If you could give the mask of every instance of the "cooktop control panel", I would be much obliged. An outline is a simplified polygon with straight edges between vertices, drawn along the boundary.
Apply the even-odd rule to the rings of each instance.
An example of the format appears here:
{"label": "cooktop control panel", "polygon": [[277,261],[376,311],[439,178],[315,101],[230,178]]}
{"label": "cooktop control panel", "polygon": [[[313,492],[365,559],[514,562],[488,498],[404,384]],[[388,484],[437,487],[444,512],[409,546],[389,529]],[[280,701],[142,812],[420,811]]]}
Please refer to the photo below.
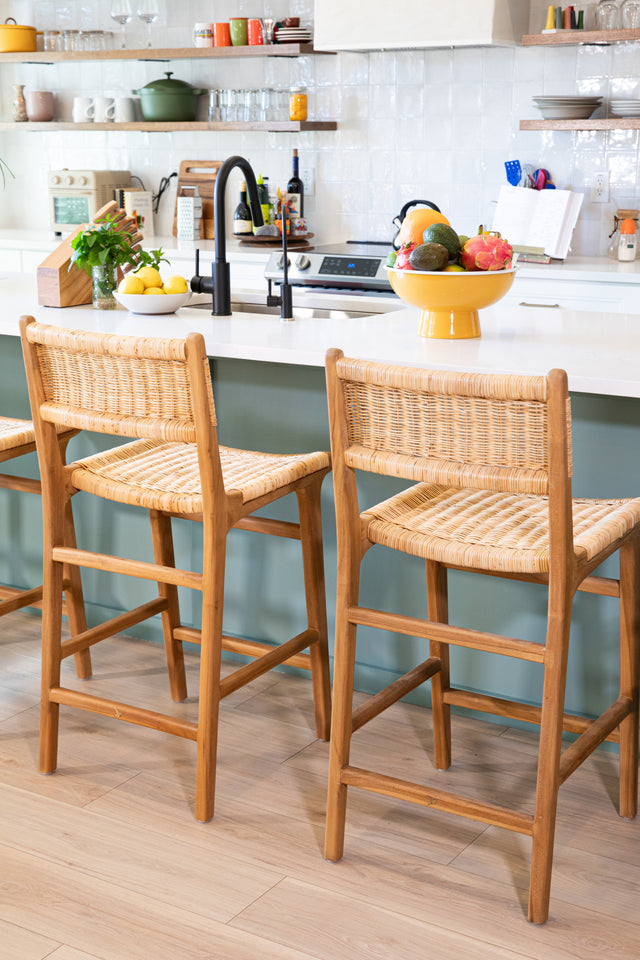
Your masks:
{"label": "cooktop control panel", "polygon": [[[301,252],[294,249],[288,251],[288,280],[292,285],[334,288],[347,288],[391,292],[391,287],[385,267],[387,251],[383,249],[374,255],[351,252],[346,253],[324,252],[322,248],[316,248],[307,252]],[[265,277],[277,282],[283,278],[283,254],[281,250],[271,254],[265,270]]]}

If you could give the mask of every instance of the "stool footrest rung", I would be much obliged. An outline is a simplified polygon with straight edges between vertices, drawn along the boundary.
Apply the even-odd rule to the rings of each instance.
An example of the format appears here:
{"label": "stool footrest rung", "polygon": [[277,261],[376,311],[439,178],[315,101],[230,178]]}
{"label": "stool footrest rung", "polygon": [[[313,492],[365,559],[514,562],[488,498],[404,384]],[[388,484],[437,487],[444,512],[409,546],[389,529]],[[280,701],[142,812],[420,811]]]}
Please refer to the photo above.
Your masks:
{"label": "stool footrest rung", "polygon": [[560,758],[559,776],[561,784],[580,766],[601,743],[608,739],[610,734],[633,710],[633,703],[630,697],[620,697],[602,714],[595,720],[590,722],[588,727],[576,741],[564,750]]}
{"label": "stool footrest rung", "polygon": [[317,630],[309,628],[290,640],[276,646],[268,646],[268,653],[264,653],[257,659],[239,668],[229,675],[221,680],[220,687],[221,697],[223,698],[279,664],[289,661],[291,657],[307,647],[319,638]]}
{"label": "stool footrest rung", "polygon": [[168,603],[165,598],[159,598],[144,604],[74,636],[68,640],[61,642],[61,655],[63,659],[82,650],[86,649],[102,640],[121,632],[167,609]]}
{"label": "stool footrest rung", "polygon": [[24,590],[19,588],[4,587],[0,588],[0,616],[13,612],[26,606],[31,606],[41,601],[42,597],[42,585],[28,590]]}
{"label": "stool footrest rung", "polygon": [[368,770],[347,765],[341,772],[340,777],[342,783],[384,795],[393,797],[465,817],[527,835],[533,835],[533,816],[496,805],[442,791]]}
{"label": "stool footrest rung", "polygon": [[0,474],[0,488],[13,490],[19,492],[25,492],[32,493],[37,495],[41,495],[41,484],[39,479],[30,478],[19,476]]}
{"label": "stool footrest rung", "polygon": [[170,716],[129,704],[95,696],[82,692],[62,687],[53,687],[49,692],[49,697],[51,701],[108,717],[110,717],[165,732],[186,739],[195,741],[197,737],[197,723]]}
{"label": "stool footrest rung", "polygon": [[[454,688],[450,688],[443,693],[445,703],[477,711],[533,724],[540,725],[541,713],[541,708],[534,705],[526,704]],[[594,721],[588,718],[569,714],[563,714],[563,730],[567,732],[581,734],[588,730]],[[619,742],[619,734],[613,729],[604,739],[614,742]]]}
{"label": "stool footrest rung", "polygon": [[458,646],[469,647],[533,662],[543,663],[546,649],[543,644],[452,625],[359,606],[349,607],[348,618],[351,623],[433,640]]}
{"label": "stool footrest rung", "polygon": [[132,576],[153,581],[202,590],[202,575],[194,572],[153,563],[72,548],[59,546],[52,549],[52,556],[55,561],[109,572]]}
{"label": "stool footrest rung", "polygon": [[[274,645],[258,641],[222,635],[222,647],[224,651],[236,653],[255,658],[259,658],[274,649]],[[180,626],[174,630],[173,634],[175,639],[196,644],[201,644],[201,631],[197,628]],[[311,670],[311,660],[309,654],[299,653],[288,657],[287,664],[301,669]]]}
{"label": "stool footrest rung", "polygon": [[431,677],[441,669],[441,662],[439,658],[434,657],[428,659],[377,693],[373,695],[352,712],[352,732],[355,732],[390,706]]}

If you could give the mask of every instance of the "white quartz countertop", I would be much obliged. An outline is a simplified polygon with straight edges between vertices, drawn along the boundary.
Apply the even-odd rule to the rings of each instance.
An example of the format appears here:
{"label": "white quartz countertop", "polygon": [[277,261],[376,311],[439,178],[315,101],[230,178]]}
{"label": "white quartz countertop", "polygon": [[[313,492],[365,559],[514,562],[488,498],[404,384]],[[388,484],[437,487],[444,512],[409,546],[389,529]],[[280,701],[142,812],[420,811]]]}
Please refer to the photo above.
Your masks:
{"label": "white quartz countertop", "polygon": [[[627,397],[640,397],[640,314],[608,313],[556,310],[499,303],[480,312],[482,335],[479,339],[450,341],[424,339],[417,334],[419,310],[408,308],[356,318],[302,318],[287,322],[268,315],[245,312],[226,318],[212,317],[208,311],[185,307],[176,314],[160,316],[139,316],[124,310],[102,311],[85,306],[63,309],[38,306],[35,276],[28,274],[0,274],[0,335],[17,336],[19,315],[27,313],[44,322],[72,328],[144,336],[181,337],[194,330],[204,334],[208,356],[322,367],[326,351],[332,347],[341,348],[346,355],[406,365],[485,372],[543,374],[555,367],[567,369],[571,391]],[[334,305],[362,311],[390,309],[379,300],[347,297],[332,301]],[[322,293],[303,301],[332,305]]]}

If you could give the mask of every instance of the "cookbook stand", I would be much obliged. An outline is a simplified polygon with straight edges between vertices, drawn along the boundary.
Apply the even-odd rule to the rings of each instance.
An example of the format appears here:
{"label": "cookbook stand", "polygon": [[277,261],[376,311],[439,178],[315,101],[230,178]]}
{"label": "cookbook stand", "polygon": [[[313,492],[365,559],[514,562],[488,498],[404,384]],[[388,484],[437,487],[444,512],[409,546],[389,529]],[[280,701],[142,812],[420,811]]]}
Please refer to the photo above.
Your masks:
{"label": "cookbook stand", "polygon": [[[45,258],[37,268],[38,304],[46,306],[65,307],[92,303],[92,281],[90,276],[82,269],[74,265],[70,267],[72,252],[71,241],[91,224],[82,224],[73,231]],[[124,209],[118,207],[116,201],[111,201],[97,211],[91,223],[95,224],[108,215],[112,215],[116,221],[118,230],[132,234],[132,250],[140,249],[142,234],[138,232],[136,219],[129,216]],[[118,281],[122,276],[122,271],[118,267]]]}

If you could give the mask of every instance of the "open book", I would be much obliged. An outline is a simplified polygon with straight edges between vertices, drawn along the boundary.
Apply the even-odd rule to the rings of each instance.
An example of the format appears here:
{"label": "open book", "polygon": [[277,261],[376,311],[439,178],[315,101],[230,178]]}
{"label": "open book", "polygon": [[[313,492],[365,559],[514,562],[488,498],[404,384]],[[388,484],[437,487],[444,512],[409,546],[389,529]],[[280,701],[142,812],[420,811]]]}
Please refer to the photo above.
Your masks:
{"label": "open book", "polygon": [[537,190],[505,185],[500,190],[492,228],[516,248],[524,246],[543,249],[545,254],[554,258],[564,259],[567,255],[571,239],[578,217],[583,199],[583,194],[565,190]]}

